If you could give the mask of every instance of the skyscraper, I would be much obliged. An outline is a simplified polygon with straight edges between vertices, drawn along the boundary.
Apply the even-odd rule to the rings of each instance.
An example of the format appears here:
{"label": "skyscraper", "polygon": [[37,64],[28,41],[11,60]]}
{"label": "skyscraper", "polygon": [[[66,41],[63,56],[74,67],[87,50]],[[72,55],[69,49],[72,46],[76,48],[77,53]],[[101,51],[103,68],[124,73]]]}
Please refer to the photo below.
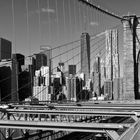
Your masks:
{"label": "skyscraper", "polygon": [[90,77],[90,37],[88,33],[82,33],[81,38],[81,73],[82,71],[85,75],[85,78],[87,82]]}
{"label": "skyscraper", "polygon": [[1,38],[0,39],[0,61],[4,59],[7,59],[5,60],[10,59],[11,59],[12,45],[12,43],[8,40]]}
{"label": "skyscraper", "polygon": [[107,98],[108,97],[109,100],[112,100],[113,94],[112,95],[113,88],[112,90],[113,86],[113,82],[110,80],[106,80],[104,83],[104,94]]}
{"label": "skyscraper", "polygon": [[[118,82],[115,80],[120,77],[119,57],[118,44],[118,31],[116,29],[110,30],[106,31],[106,53],[105,66],[106,72],[105,74],[106,78],[105,76],[107,83],[106,81],[104,86],[105,90],[104,91],[106,95],[106,90],[107,89],[109,89],[105,87],[110,87],[110,89],[110,90],[107,94],[109,94],[111,100],[114,95],[114,99],[118,99],[119,97],[119,91],[116,91],[117,88],[116,87],[118,86]],[[113,86],[113,80],[114,82],[114,87],[112,87],[110,86]],[[111,92],[112,89],[112,94]],[[111,82],[108,82],[109,81]]]}
{"label": "skyscraper", "polygon": [[11,99],[11,95],[12,95],[11,91],[12,93],[11,88],[11,83],[12,85],[11,81],[12,77],[11,74],[12,76],[12,70],[11,61],[8,61],[8,64],[5,60],[5,62],[0,62],[1,66],[0,64],[0,101],[10,101]]}
{"label": "skyscraper", "polygon": [[95,93],[99,96],[101,93],[100,94],[101,85],[101,81],[100,68],[100,57],[97,57],[94,63],[94,64],[93,68],[94,66],[93,71],[93,75],[94,73],[93,78],[93,89]]}
{"label": "skyscraper", "polygon": [[17,61],[18,68],[18,72],[21,72],[21,66],[25,64],[25,56],[21,54],[17,53],[16,54],[12,54],[13,60],[13,61]]}
{"label": "skyscraper", "polygon": [[44,54],[47,58],[47,66],[49,66],[51,70],[52,68],[52,52],[51,47],[45,46],[41,46],[41,50],[44,50],[39,54]]}
{"label": "skyscraper", "polygon": [[13,54],[12,59],[12,73],[11,84],[12,88],[11,91],[12,94],[11,95],[12,101],[19,101],[18,85],[18,71],[19,71],[18,67],[19,69],[18,65],[18,61],[15,54],[14,56]]}
{"label": "skyscraper", "polygon": [[34,81],[33,92],[33,96],[37,97],[40,101],[50,100],[49,89],[50,81],[49,76],[50,78],[49,73],[49,67],[47,66],[42,66],[39,71],[38,69],[35,73]]}
{"label": "skyscraper", "polygon": [[69,74],[75,75],[76,73],[76,65],[69,65]]}
{"label": "skyscraper", "polygon": [[113,78],[118,78],[120,75],[119,59],[118,44],[118,34],[117,30],[113,29],[115,30],[107,30],[106,33],[106,57],[105,61],[106,71],[106,79],[111,80],[115,79]]}
{"label": "skyscraper", "polygon": [[36,61],[35,68],[36,66],[36,70],[38,70],[42,67],[40,66],[47,66],[47,56],[45,54],[39,53],[40,54],[35,54]]}

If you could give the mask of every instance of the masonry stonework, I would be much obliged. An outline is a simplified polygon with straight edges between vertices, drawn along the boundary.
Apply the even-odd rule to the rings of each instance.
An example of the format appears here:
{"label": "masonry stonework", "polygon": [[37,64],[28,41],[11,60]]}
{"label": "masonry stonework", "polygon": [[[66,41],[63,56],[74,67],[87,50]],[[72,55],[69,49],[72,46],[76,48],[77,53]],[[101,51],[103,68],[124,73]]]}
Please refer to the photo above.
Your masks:
{"label": "masonry stonework", "polygon": [[124,32],[123,30],[124,35],[123,40],[124,53],[123,58],[124,56],[123,74],[123,94],[122,98],[125,100],[133,100],[137,98],[139,93],[138,94],[137,85],[138,81],[137,78],[138,70],[136,66],[137,65],[136,58],[138,53],[138,49],[137,51],[136,46],[137,46],[135,33],[137,32],[137,25],[138,25],[136,20],[137,20],[136,16],[126,16],[122,22],[123,22],[123,26]]}

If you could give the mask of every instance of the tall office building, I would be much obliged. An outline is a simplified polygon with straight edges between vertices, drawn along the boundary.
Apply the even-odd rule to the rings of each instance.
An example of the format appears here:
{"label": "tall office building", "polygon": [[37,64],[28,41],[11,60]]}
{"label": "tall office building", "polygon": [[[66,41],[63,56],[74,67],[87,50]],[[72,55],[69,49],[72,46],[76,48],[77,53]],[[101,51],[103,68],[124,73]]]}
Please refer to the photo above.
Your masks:
{"label": "tall office building", "polygon": [[[0,100],[3,101],[7,101],[11,100],[12,95],[12,91],[11,90],[12,84],[11,82],[13,77],[12,72],[12,64],[11,59],[12,45],[11,41],[8,40],[3,38],[0,38],[0,65],[1,63],[0,68],[0,82],[1,80],[0,87]],[[8,62],[7,64],[7,60],[9,60]]]}
{"label": "tall office building", "polygon": [[34,81],[33,92],[33,96],[37,97],[40,101],[51,100],[50,92],[49,91],[50,80],[49,76],[50,78],[49,71],[49,67],[47,66],[43,66],[39,69],[41,70],[36,70],[35,73]]}
{"label": "tall office building", "polygon": [[113,96],[112,91],[113,91],[112,87],[113,89],[113,82],[110,80],[106,80],[104,83],[104,95],[108,97],[109,100],[112,100]]}
{"label": "tall office building", "polygon": [[11,63],[13,62],[9,61],[8,60],[8,64],[7,61],[4,62],[0,62],[0,101],[10,101],[11,99],[12,92],[11,89],[11,85],[12,83],[11,84],[12,75],[11,77],[12,73],[12,65]]}
{"label": "tall office building", "polygon": [[[111,84],[114,80],[115,79],[120,77],[120,71],[119,58],[118,43],[118,31],[115,29],[112,30],[107,30],[106,33],[106,55],[105,64],[105,68],[106,72],[105,70],[106,81],[110,81],[111,82],[106,82],[109,84],[105,84],[104,88],[106,88],[106,85],[109,85],[110,88],[110,90],[111,88],[112,90],[113,88],[113,85],[114,84]],[[112,95],[109,95],[110,97],[111,100],[112,98],[114,96],[116,100],[118,97],[118,95],[114,95],[113,95],[113,90],[112,91],[112,93],[108,93],[111,94],[112,94]],[[114,90],[115,90],[116,85],[117,87],[117,81],[114,86]],[[119,94],[117,93],[115,92],[115,94]],[[110,87],[111,85],[112,85],[112,86],[112,87]],[[106,91],[106,90],[107,89],[103,90]]]}
{"label": "tall office building", "polygon": [[16,54],[12,54],[12,58],[14,62],[15,60],[18,66],[18,72],[21,72],[22,70],[21,66],[25,64],[25,56],[21,54],[17,53]]}
{"label": "tall office building", "polygon": [[0,38],[0,61],[4,59],[6,60],[11,59],[12,45],[12,43],[10,41],[3,38]]}
{"label": "tall office building", "polygon": [[81,72],[85,74],[85,78],[87,82],[90,77],[90,37],[88,33],[82,33],[81,38]]}
{"label": "tall office building", "polygon": [[39,53],[40,54],[35,54],[35,69],[38,70],[43,66],[47,66],[47,58],[45,54]]}
{"label": "tall office building", "polygon": [[100,67],[100,57],[97,57],[94,63],[93,70],[93,88],[94,92],[98,95],[96,96],[100,96],[101,93],[100,89],[101,91],[101,80]]}
{"label": "tall office building", "polygon": [[52,73],[53,67],[52,55],[52,51],[51,47],[47,46],[44,46],[44,49],[43,47],[42,45],[41,50],[45,50],[40,53],[43,54],[46,56],[47,60],[47,65],[49,68],[50,82],[51,80],[51,76],[53,72]]}
{"label": "tall office building", "polygon": [[26,65],[25,64],[25,56],[21,54],[17,53],[18,54],[13,54],[12,57],[12,75],[13,73],[12,80],[12,100],[16,101],[19,100],[21,101],[28,97],[32,95],[33,77],[31,79],[31,72],[30,74],[31,68],[31,64],[30,66]]}
{"label": "tall office building", "polygon": [[112,79],[116,78],[120,77],[120,71],[119,58],[118,43],[118,31],[115,29],[111,30],[107,30],[106,33],[106,57],[105,61],[106,71],[106,79],[110,80],[114,80]]}
{"label": "tall office building", "polygon": [[70,74],[75,75],[76,73],[76,65],[69,65],[69,76]]}
{"label": "tall office building", "polygon": [[53,61],[52,63],[52,51],[51,47],[47,46],[43,46],[42,45],[41,50],[45,50],[40,53],[43,54],[47,57],[47,66],[49,66],[50,70],[51,73],[52,67],[53,63],[52,65]]}
{"label": "tall office building", "polygon": [[105,76],[105,61],[102,57],[100,60],[100,71],[101,85],[101,93],[103,94],[104,93],[104,89],[102,88],[104,88]]}
{"label": "tall office building", "polygon": [[120,68],[119,59],[119,55],[118,40],[118,31],[114,29],[113,31],[112,29],[112,52],[113,66],[113,79],[116,78],[120,77]]}
{"label": "tall office building", "polygon": [[18,74],[19,70],[18,61],[15,54],[14,56],[13,54],[12,59],[12,73],[11,86],[11,90],[12,96],[11,94],[12,101],[19,101],[18,85]]}
{"label": "tall office building", "polygon": [[125,97],[122,96],[124,96],[123,93],[123,78],[115,78],[113,82],[113,99],[116,100],[121,100]]}
{"label": "tall office building", "polygon": [[67,96],[66,97],[69,102],[71,99],[71,78],[67,78],[66,81],[67,92]]}
{"label": "tall office building", "polygon": [[113,99],[115,100],[119,100],[120,96],[120,79],[119,78],[115,78],[113,81]]}
{"label": "tall office building", "polygon": [[80,92],[82,91],[81,87],[82,89],[81,85],[82,81],[78,79],[80,78],[76,77],[73,77],[71,78],[67,78],[66,81],[67,94],[66,98],[67,96],[67,100],[72,101],[77,101],[78,99],[79,97],[80,99]]}

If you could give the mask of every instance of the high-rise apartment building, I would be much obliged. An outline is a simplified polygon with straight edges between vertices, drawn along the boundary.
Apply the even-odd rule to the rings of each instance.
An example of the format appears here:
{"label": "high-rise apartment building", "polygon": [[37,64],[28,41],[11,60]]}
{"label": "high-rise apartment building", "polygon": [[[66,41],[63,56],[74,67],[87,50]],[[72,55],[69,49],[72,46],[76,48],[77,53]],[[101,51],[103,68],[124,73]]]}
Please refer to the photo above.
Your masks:
{"label": "high-rise apartment building", "polygon": [[81,38],[81,72],[85,74],[85,78],[87,82],[90,77],[90,37],[88,33],[82,33]]}

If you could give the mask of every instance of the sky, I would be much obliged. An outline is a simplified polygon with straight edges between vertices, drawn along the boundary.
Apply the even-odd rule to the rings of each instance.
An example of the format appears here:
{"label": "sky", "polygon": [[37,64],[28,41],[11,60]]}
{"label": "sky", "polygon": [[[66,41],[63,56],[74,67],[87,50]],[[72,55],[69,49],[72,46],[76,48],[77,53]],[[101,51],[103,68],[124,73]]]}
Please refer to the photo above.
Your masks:
{"label": "sky", "polygon": [[128,15],[128,13],[133,14],[135,14],[139,16],[140,14],[139,6],[140,2],[139,0],[103,0],[105,1],[101,0],[95,0],[95,2],[105,8],[110,10],[111,11],[115,13],[118,13],[120,15]]}
{"label": "sky", "polygon": [[[90,8],[77,0],[0,0],[0,36],[9,40],[12,41],[12,53],[19,53],[23,54],[27,56],[31,55],[40,51],[40,46],[48,46],[53,48],[58,46],[75,40],[79,40],[82,33],[86,31],[91,35],[97,34],[107,29],[117,27],[119,30],[122,26],[122,22],[117,19],[113,18],[101,13],[94,9]],[[140,2],[139,0],[88,0],[95,4],[121,16],[131,14],[135,14],[139,16],[140,12],[139,8]]]}

